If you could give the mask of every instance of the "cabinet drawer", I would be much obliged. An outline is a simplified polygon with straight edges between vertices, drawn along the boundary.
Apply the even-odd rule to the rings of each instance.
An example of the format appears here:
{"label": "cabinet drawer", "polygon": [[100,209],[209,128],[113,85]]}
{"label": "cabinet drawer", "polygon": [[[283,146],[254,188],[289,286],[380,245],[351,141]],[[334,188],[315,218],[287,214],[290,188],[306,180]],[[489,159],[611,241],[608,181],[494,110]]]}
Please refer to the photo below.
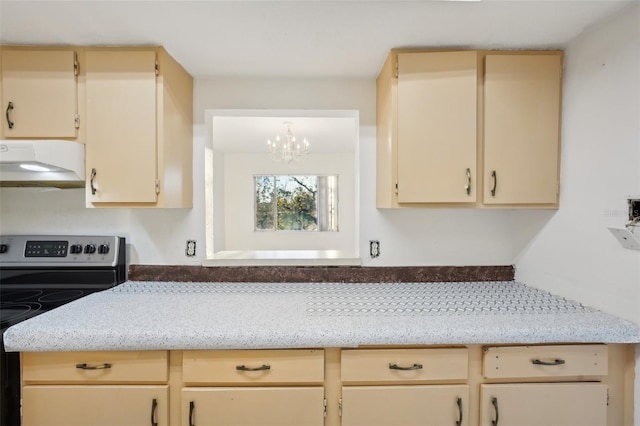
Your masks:
{"label": "cabinet drawer", "polygon": [[545,346],[489,347],[485,348],[483,364],[484,378],[533,378],[583,376],[602,376],[607,375],[608,369],[607,345],[547,345]]}
{"label": "cabinet drawer", "polygon": [[437,349],[397,349],[343,350],[341,357],[341,373],[343,383],[374,382],[424,382],[442,380],[466,380],[468,371],[468,352],[466,348],[439,348]]}
{"label": "cabinet drawer", "polygon": [[23,377],[26,382],[56,382],[60,383],[71,382],[124,383],[145,382],[145,383],[164,382],[168,381],[168,356],[166,351],[142,351],[138,352],[72,352],[50,353],[22,353]]}
{"label": "cabinet drawer", "polygon": [[261,385],[273,383],[295,383],[318,384],[324,382],[324,350],[221,350],[219,351],[185,351],[183,355],[183,379],[185,383],[232,384],[252,384]]}

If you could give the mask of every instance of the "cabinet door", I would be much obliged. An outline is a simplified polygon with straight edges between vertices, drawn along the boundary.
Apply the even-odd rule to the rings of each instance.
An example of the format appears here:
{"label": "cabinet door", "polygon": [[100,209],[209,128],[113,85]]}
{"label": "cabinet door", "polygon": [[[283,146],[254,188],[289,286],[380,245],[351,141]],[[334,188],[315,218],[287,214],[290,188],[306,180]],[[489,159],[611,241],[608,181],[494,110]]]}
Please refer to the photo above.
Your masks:
{"label": "cabinet door", "polygon": [[137,51],[89,50],[86,54],[87,141],[86,152],[88,185],[94,188],[89,192],[91,203],[152,203],[157,201],[156,185],[157,173],[156,124],[156,54],[154,50]]}
{"label": "cabinet door", "polygon": [[546,383],[542,384],[501,384],[481,385],[481,426],[490,426],[495,425],[494,420],[500,426],[605,426],[607,422],[607,386],[599,383]]}
{"label": "cabinet door", "polygon": [[383,386],[343,387],[342,394],[342,426],[350,426],[459,426],[468,424],[468,385],[435,385],[425,386]]}
{"label": "cabinet door", "polygon": [[218,425],[223,426],[322,426],[324,422],[324,389],[320,387],[260,387],[242,388],[222,387],[220,388],[183,388],[182,393],[182,426],[189,426],[193,425],[202,426]]}
{"label": "cabinet door", "polygon": [[559,183],[559,144],[562,56],[558,54],[514,55],[498,55],[488,54],[485,59],[484,104],[484,184],[483,203],[488,204],[557,204]]}
{"label": "cabinet door", "polygon": [[76,53],[72,50],[16,50],[4,48],[2,52],[2,108],[3,134],[5,138],[19,137],[42,138],[75,138],[77,134],[76,124],[77,102],[77,82],[75,73]]}
{"label": "cabinet door", "polygon": [[159,426],[168,425],[168,386],[109,386],[95,385],[91,386],[53,385],[23,387],[22,400],[22,426],[115,426],[148,426],[155,420]]}
{"label": "cabinet door", "polygon": [[476,153],[477,139],[477,52],[423,52],[419,53],[398,53],[397,113],[398,203],[446,203],[475,202]]}

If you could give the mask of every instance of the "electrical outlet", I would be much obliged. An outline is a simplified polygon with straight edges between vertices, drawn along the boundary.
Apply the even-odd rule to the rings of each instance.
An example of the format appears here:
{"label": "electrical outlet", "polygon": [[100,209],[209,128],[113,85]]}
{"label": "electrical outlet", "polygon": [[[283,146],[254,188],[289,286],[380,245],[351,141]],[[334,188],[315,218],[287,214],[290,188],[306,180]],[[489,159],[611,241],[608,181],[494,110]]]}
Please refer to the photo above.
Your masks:
{"label": "electrical outlet", "polygon": [[380,242],[376,240],[371,240],[369,241],[370,249],[370,257],[372,258],[376,258],[380,256]]}
{"label": "electrical outlet", "polygon": [[628,200],[629,212],[629,221],[633,222],[634,221],[638,221],[640,217],[640,199],[635,199],[629,198]]}
{"label": "electrical outlet", "polygon": [[185,255],[188,257],[194,257],[196,254],[196,241],[194,240],[187,240],[186,244]]}

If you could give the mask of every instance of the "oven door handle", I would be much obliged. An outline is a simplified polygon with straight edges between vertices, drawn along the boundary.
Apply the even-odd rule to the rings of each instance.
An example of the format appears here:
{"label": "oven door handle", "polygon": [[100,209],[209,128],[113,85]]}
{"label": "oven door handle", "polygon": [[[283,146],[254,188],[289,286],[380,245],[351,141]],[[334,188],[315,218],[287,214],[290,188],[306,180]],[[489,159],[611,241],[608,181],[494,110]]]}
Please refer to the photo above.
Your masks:
{"label": "oven door handle", "polygon": [[84,363],[75,364],[77,369],[87,370],[91,370],[110,369],[113,365],[109,363],[105,363],[97,365],[91,365]]}

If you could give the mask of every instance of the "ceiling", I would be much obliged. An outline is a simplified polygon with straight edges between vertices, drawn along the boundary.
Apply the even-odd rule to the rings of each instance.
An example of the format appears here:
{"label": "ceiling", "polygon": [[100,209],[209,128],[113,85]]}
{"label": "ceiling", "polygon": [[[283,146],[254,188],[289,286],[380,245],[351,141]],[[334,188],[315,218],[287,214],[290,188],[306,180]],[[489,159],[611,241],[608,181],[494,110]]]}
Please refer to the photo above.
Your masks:
{"label": "ceiling", "polygon": [[0,42],[7,44],[162,45],[196,78],[219,76],[308,77],[375,77],[390,48],[397,47],[423,47],[544,48],[561,47],[591,25],[619,11],[629,0],[582,1],[578,0],[497,1],[383,0],[299,1],[294,0],[176,1],[159,0],[134,1],[96,1],[86,0],[64,1],[0,0]]}

